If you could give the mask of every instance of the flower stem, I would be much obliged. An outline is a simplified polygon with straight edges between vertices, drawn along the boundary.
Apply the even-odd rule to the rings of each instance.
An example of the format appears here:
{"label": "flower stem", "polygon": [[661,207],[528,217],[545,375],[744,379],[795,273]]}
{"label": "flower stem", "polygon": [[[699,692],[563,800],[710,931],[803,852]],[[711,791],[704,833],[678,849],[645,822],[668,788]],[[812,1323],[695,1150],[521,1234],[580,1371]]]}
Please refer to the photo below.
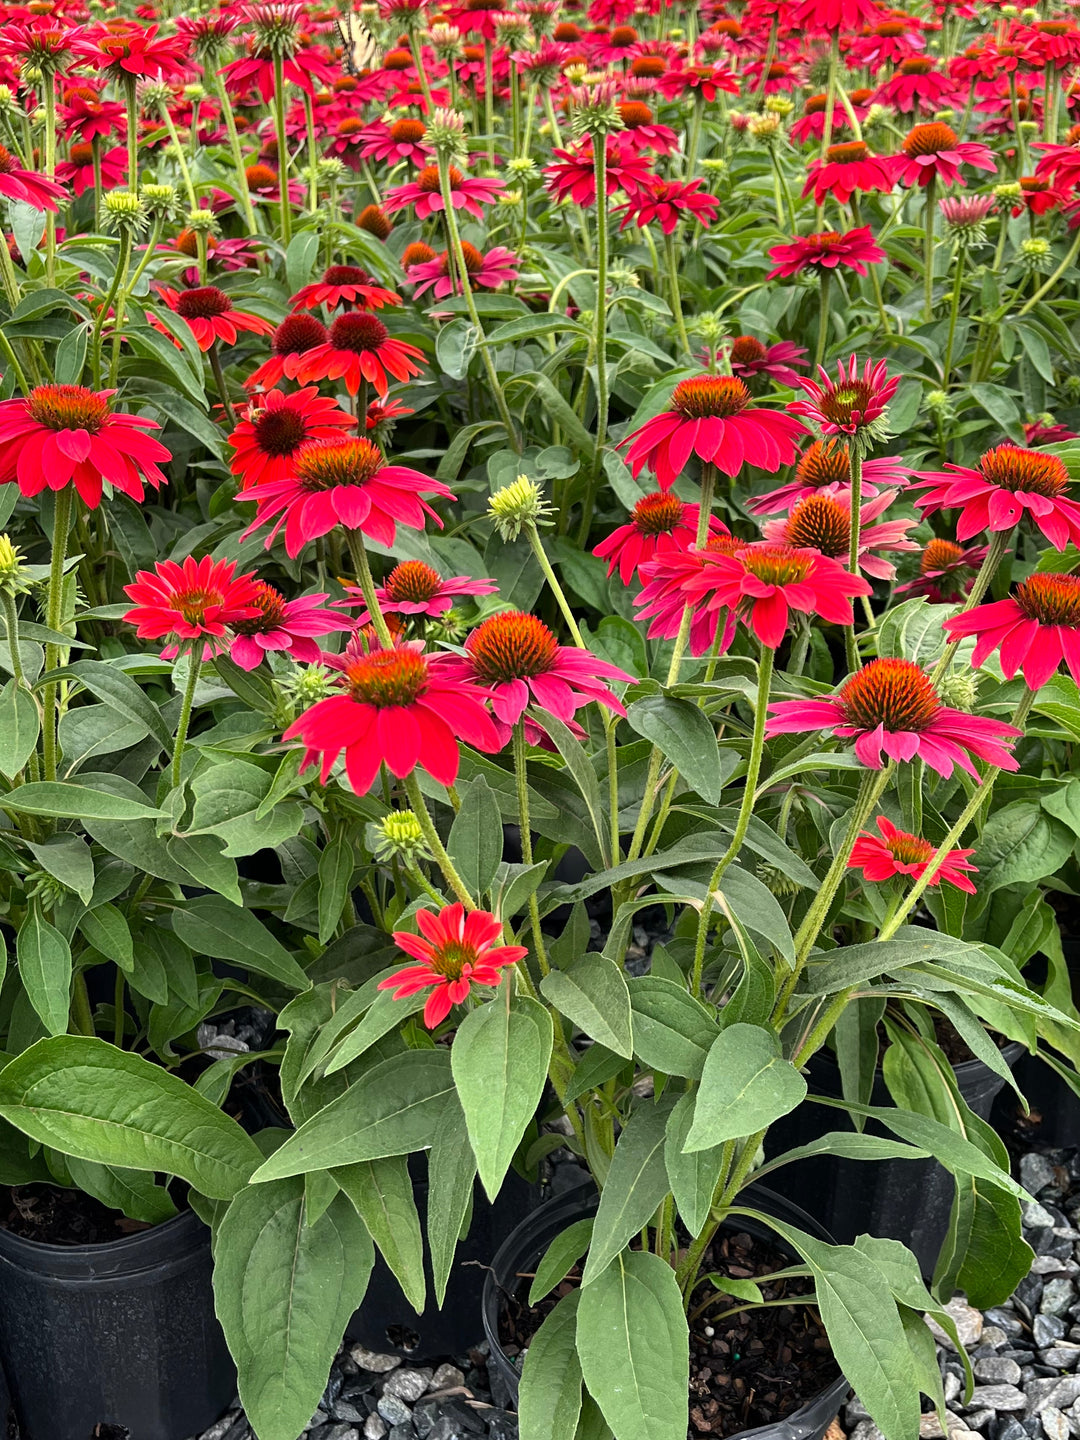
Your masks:
{"label": "flower stem", "polygon": [[[987,556],[961,609],[957,614],[964,614],[977,606],[989,589],[991,582],[1007,551],[1014,530],[1009,530],[993,532]],[[954,640],[947,645],[931,676],[931,681],[935,686],[940,682],[960,645],[961,640]]]}
{"label": "flower stem", "polygon": [[823,364],[826,349],[829,326],[829,296],[831,285],[831,275],[829,271],[823,270],[820,277],[819,287],[819,325],[814,363],[815,371]]}
{"label": "flower stem", "polygon": [[314,215],[319,211],[318,193],[318,149],[312,99],[308,91],[303,91],[307,144],[309,176],[308,185],[307,208],[309,214]]}
{"label": "flower stem", "polygon": [[664,245],[669,283],[670,300],[676,331],[680,345],[685,354],[689,355],[691,351],[682,308],[679,281],[678,256],[674,233],[664,236]]}
{"label": "flower stem", "polygon": [[118,259],[108,292],[95,317],[90,342],[90,358],[95,388],[101,388],[102,376],[102,329],[106,318],[112,308],[129,269],[132,242],[132,234],[129,226],[124,225],[120,232]]}
{"label": "flower stem", "polygon": [[284,57],[280,48],[275,47],[273,58],[274,78],[274,103],[275,131],[277,144],[278,174],[280,198],[280,219],[283,245],[287,248],[292,239],[292,216],[288,190],[288,144],[286,128],[286,85],[284,75]]}
{"label": "flower stem", "polygon": [[429,811],[414,770],[404,777],[403,783],[410,806],[419,821],[424,838],[446,881],[458,901],[468,910],[474,910],[476,906],[439,836]]}
{"label": "flower stem", "polygon": [[605,135],[592,135],[596,198],[597,258],[594,346],[597,371],[597,408],[596,431],[592,470],[594,477],[599,469],[601,456],[606,440],[609,400],[606,339],[607,335],[608,221],[606,200],[607,194],[607,139]]}
{"label": "flower stem", "polygon": [[[518,805],[523,864],[529,866],[533,865],[533,856],[528,794],[527,763],[527,746],[523,719],[514,723],[512,743]],[[542,975],[549,974],[550,968],[541,928],[538,902],[534,890],[529,894],[528,906],[535,955]]]}
{"label": "flower stem", "polygon": [[138,194],[139,182],[139,108],[137,92],[137,78],[133,75],[125,74],[122,82],[127,116],[128,177],[128,189],[134,194]]}
{"label": "flower stem", "polygon": [[942,382],[943,389],[948,390],[952,367],[953,352],[961,299],[961,288],[966,258],[966,245],[962,242],[957,245],[956,260],[953,280],[949,327],[943,367]]}
{"label": "flower stem", "polygon": [[181,142],[167,103],[160,105],[160,114],[169,134],[173,155],[179,168],[191,211],[198,210],[198,200],[191,174]]}
{"label": "flower stem", "polygon": [[[848,448],[848,455],[850,471],[850,534],[848,571],[854,576],[859,576],[859,556],[861,532],[861,508],[862,452],[857,438],[853,437]],[[845,628],[845,640],[846,656],[849,673],[853,673],[860,665],[853,617],[852,624]]]}
{"label": "flower stem", "polygon": [[839,29],[834,29],[832,36],[828,64],[826,94],[826,104],[820,153],[820,159],[824,161],[828,150],[832,143],[833,122],[835,107],[840,56],[840,44]]}
{"label": "flower stem", "polygon": [[[42,78],[42,94],[45,122],[44,172],[50,180],[55,180],[56,156],[56,89],[55,74],[51,68],[46,68]],[[56,241],[56,211],[46,211],[45,251],[46,283],[52,287],[55,283]]]}
{"label": "flower stem", "polygon": [[171,765],[171,788],[176,789],[181,783],[183,758],[193,707],[195,691],[199,678],[201,663],[198,653],[201,642],[197,640],[188,651],[189,666],[177,728]]}
{"label": "flower stem", "polygon": [[[1,589],[0,594],[10,655],[12,673],[16,686],[29,692],[30,688],[27,684],[21,660],[18,616],[13,595],[6,589]],[[31,780],[39,779],[39,763],[36,747],[29,756],[28,765]]]}
{"label": "flower stem", "polygon": [[214,86],[225,124],[230,152],[236,174],[245,223],[249,234],[255,234],[258,227],[247,181],[247,176],[233,109],[226,85],[221,74],[218,72],[214,74]]}
{"label": "flower stem", "polygon": [[571,634],[575,646],[580,649],[586,649],[585,643],[568,601],[545,552],[535,524],[529,523],[524,528],[526,536]]}
{"label": "flower stem", "polygon": [[215,339],[208,350],[207,355],[222,405],[230,424],[236,426],[236,417],[230,400],[218,351],[217,339]]}
{"label": "flower stem", "polygon": [[345,529],[345,536],[370,619],[381,645],[385,648],[393,648],[394,642],[378,601],[375,586],[361,532],[353,529]]}
{"label": "flower stem", "polygon": [[[47,598],[46,623],[50,631],[59,632],[63,624],[65,579],[64,569],[73,505],[73,488],[69,485],[55,492],[55,505],[49,585]],[[55,781],[57,772],[57,681],[50,681],[45,687],[43,695],[43,750],[44,776],[47,781]],[[50,671],[60,666],[60,645],[49,640],[45,650],[45,670]]]}
{"label": "flower stem", "polygon": [[924,253],[924,319],[928,324],[933,318],[934,242],[936,176],[932,175],[925,189],[925,202],[924,225],[925,230]]}
{"label": "flower stem", "polygon": [[485,132],[488,143],[488,164],[493,167],[495,162],[494,137],[494,97],[493,52],[491,39],[485,36],[483,41],[484,61],[484,102]]}
{"label": "flower stem", "polygon": [[[1029,298],[1018,313],[1019,318],[1026,315],[1056,284],[1066,271],[1074,264],[1080,251],[1080,228],[1078,228],[1076,235],[1068,253],[1054,272]],[[1006,223],[1003,218],[1002,225]]]}

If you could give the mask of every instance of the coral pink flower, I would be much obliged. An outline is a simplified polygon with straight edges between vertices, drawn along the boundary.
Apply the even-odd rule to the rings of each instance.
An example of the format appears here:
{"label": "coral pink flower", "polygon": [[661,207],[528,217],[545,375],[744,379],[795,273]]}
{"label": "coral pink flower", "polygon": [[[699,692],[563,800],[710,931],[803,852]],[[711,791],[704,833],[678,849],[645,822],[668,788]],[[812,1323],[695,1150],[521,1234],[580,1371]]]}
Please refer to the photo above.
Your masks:
{"label": "coral pink flower", "polygon": [[821,274],[828,273],[841,266],[848,268],[861,275],[867,275],[869,264],[878,263],[886,258],[884,250],[874,242],[870,226],[863,226],[842,234],[835,232],[821,232],[802,237],[795,237],[791,242],[774,246],[769,251],[770,258],[778,263],[766,278],[790,278],[809,268]]}
{"label": "coral pink flower", "polygon": [[[918,881],[937,857],[937,849],[927,840],[896,828],[885,816],[878,816],[876,821],[879,836],[864,832],[856,839],[847,867],[861,869],[865,881],[884,882],[900,874]],[[979,872],[969,861],[974,849],[951,849],[929,884],[932,888],[945,880],[966,893],[976,894],[976,887],[968,877]]]}
{"label": "coral pink flower", "polygon": [[80,39],[76,47],[85,61],[89,61],[94,69],[103,70],[113,79],[121,81],[130,76],[142,78],[183,78],[185,71],[186,49],[184,40],[179,36],[157,38],[158,25],[142,27],[133,21],[114,29],[105,29],[103,25],[92,38]]}
{"label": "coral pink flower", "polygon": [[23,168],[5,147],[0,146],[0,196],[29,206],[36,210],[57,211],[57,200],[66,199],[66,192],[63,187],[47,177]]}
{"label": "coral pink flower", "polygon": [[345,310],[356,308],[367,311],[403,304],[401,297],[394,292],[378,285],[373,277],[360,267],[349,265],[335,265],[326,269],[321,280],[305,286],[291,297],[290,305],[293,312],[317,309],[319,305],[325,305],[331,310],[338,308]]}
{"label": "coral pink flower", "polygon": [[279,383],[282,378],[295,379],[303,358],[318,347],[326,345],[329,334],[325,326],[312,315],[300,313],[287,317],[273,332],[271,338],[272,355],[245,382],[246,388],[271,387]]}
{"label": "coral pink flower", "polygon": [[728,357],[733,375],[749,383],[760,376],[784,386],[794,387],[800,378],[792,366],[799,365],[805,367],[807,349],[785,340],[768,346],[754,336],[740,335],[732,341]]}
{"label": "coral pink flower", "polygon": [[[187,556],[181,565],[169,560],[158,562],[153,571],[139,571],[133,583],[124,587],[125,593],[137,604],[123,616],[125,621],[136,626],[138,638],[153,639],[171,636],[182,642],[192,642],[204,638],[203,658],[208,658],[226,648],[222,641],[228,627],[259,616],[258,585],[253,572],[235,576],[236,563]],[[170,646],[170,657],[175,655],[180,647]]]}
{"label": "coral pink flower", "polygon": [[[850,490],[850,463],[845,442],[831,438],[812,443],[798,460],[795,477],[792,482],[747,501],[747,508],[752,515],[783,513],[804,497],[820,493],[842,496]],[[861,491],[863,498],[872,498],[878,494],[878,487],[904,488],[912,472],[899,457],[879,457],[863,461]]]}
{"label": "coral pink flower", "polygon": [[402,381],[421,373],[421,366],[415,362],[423,359],[423,352],[413,344],[392,337],[387,328],[376,316],[360,311],[339,315],[331,324],[326,342],[305,352],[296,366],[296,378],[302,383],[327,379],[343,379],[349,393],[355,395],[364,383],[370,383],[380,397],[385,396],[390,384],[390,377]]}
{"label": "coral pink flower", "polygon": [[379,983],[379,990],[394,989],[394,999],[407,998],[429,987],[433,990],[422,1011],[425,1025],[432,1030],[447,1017],[453,1005],[464,1003],[474,985],[496,987],[501,983],[500,970],[521,960],[528,954],[526,946],[502,945],[502,922],[491,914],[480,910],[466,912],[462,904],[454,904],[439,911],[417,910],[415,917],[421,936],[402,931],[393,932],[394,943],[420,963],[401,970]]}
{"label": "coral pink flower", "polygon": [[488,753],[502,748],[499,735],[485,708],[485,694],[457,675],[448,675],[445,656],[427,656],[412,644],[362,653],[351,646],[341,673],[342,692],[323,699],[303,713],[282,736],[285,741],[299,739],[305,748],[301,771],[320,760],[320,781],[325,784],[338,757],[344,752],[346,774],[356,795],[366,795],[383,763],[400,779],[420,765],[442,786],[455,783],[460,763],[459,739]]}
{"label": "coral pink flower", "polygon": [[[618,567],[623,584],[628,585],[642,562],[649,562],[655,555],[687,550],[694,543],[700,511],[700,506],[681,501],[675,495],[658,491],[644,497],[635,504],[629,523],[618,528],[595,547],[593,554],[608,561],[608,576]],[[709,530],[710,534],[726,534],[726,529],[716,516],[709,516]]]}
{"label": "coral pink flower", "polygon": [[522,718],[528,705],[535,703],[565,722],[571,721],[578,709],[594,700],[622,716],[626,711],[602,679],[631,682],[632,676],[585,650],[560,645],[549,628],[535,616],[519,612],[501,612],[484,621],[466,638],[463,655],[447,655],[444,673],[465,683],[478,683],[490,692],[493,714],[503,727],[511,727]]}
{"label": "coral pink flower", "polygon": [[[495,581],[462,576],[445,578],[423,561],[408,560],[398,563],[375,593],[382,613],[433,618],[446,614],[458,597],[494,594],[499,589]],[[369,625],[371,618],[359,588],[347,584],[349,599],[338,603],[342,605],[365,605],[363,612],[356,617],[356,625],[361,626]]]}
{"label": "coral pink flower", "polygon": [[243,500],[257,503],[257,515],[240,538],[244,538],[276,516],[276,521],[265,542],[268,549],[284,524],[286,551],[291,558],[299,554],[304,545],[340,526],[367,534],[378,543],[393,546],[398,523],[422,530],[428,516],[441,528],[441,520],[421,496],[422,491],[447,499],[455,498],[444,484],[407,467],[387,465],[381,449],[366,438],[342,438],[307,443],[295,454],[290,478],[258,484],[243,492]]}
{"label": "coral pink flower", "polygon": [[702,375],[676,383],[671,398],[672,409],[654,417],[619,443],[630,447],[626,457],[635,479],[647,463],[663,492],[670,489],[693,453],[733,478],[745,463],[772,472],[795,460],[795,437],[808,432],[801,424],[783,413],[752,407],[750,391],[742,380],[732,376]]}
{"label": "coral pink flower", "polygon": [[826,729],[841,739],[853,739],[856,758],[867,768],[882,769],[883,755],[895,761],[909,761],[917,757],[947,779],[957,765],[978,780],[972,757],[1011,772],[1019,769],[1007,743],[1023,733],[1006,723],[950,708],[941,703],[928,675],[914,662],[894,657],[874,660],[850,677],[834,697],[772,703],[766,727],[766,736]]}
{"label": "coral pink flower", "polygon": [[911,115],[918,111],[928,115],[962,104],[962,97],[953,79],[935,68],[933,62],[925,57],[911,57],[901,62],[891,78],[878,87],[873,96],[874,103],[892,107],[903,115]]}
{"label": "coral pink flower", "polygon": [[[471,289],[479,287],[493,289],[518,278],[517,256],[505,247],[496,246],[484,254],[468,241],[462,241],[462,250]],[[435,299],[441,299],[453,293],[463,294],[460,279],[451,278],[448,252],[444,251],[440,256],[408,266],[408,283],[415,285],[414,300],[430,289]]]}
{"label": "coral pink flower", "polygon": [[[1074,432],[1066,425],[1053,423],[1051,416],[1044,416],[1042,420],[1026,423],[1023,428],[1028,447],[1047,446],[1062,443],[1070,439],[1079,438],[1078,432]],[[1043,423],[1048,419],[1052,423]]]}
{"label": "coral pink flower", "polygon": [[787,407],[790,413],[803,416],[815,422],[824,436],[843,435],[854,437],[873,435],[875,423],[881,420],[899,384],[899,376],[888,378],[885,361],[874,362],[867,359],[860,377],[856,355],[851,355],[846,373],[842,362],[838,363],[837,379],[834,383],[824,368],[819,366],[820,381],[799,378],[799,384],[809,398],[790,402]]}
{"label": "coral pink flower", "polygon": [[620,229],[624,229],[632,222],[642,229],[654,222],[659,223],[664,234],[672,234],[684,216],[692,216],[707,228],[716,219],[720,203],[718,199],[707,192],[701,193],[704,182],[700,180],[685,182],[666,180],[658,176],[651,176],[646,183],[612,213],[625,212]]}
{"label": "coral pink flower", "polygon": [[292,474],[294,459],[301,446],[310,441],[334,438],[356,423],[353,417],[341,409],[333,399],[321,397],[314,386],[287,395],[274,389],[250,403],[246,414],[227,439],[235,452],[229,469],[239,477],[242,489],[266,482],[284,480]]}
{"label": "coral pink flower", "polygon": [[144,432],[161,428],[150,419],[112,412],[111,399],[115,391],[94,391],[82,386],[51,385],[36,386],[26,398],[19,397],[0,402],[0,485],[16,481],[22,494],[32,498],[46,489],[57,491],[72,483],[82,500],[91,510],[100,504],[104,483],[140,502],[147,482],[157,490],[167,480],[159,465],[172,459],[170,451]]}
{"label": "coral pink flower", "polygon": [[660,156],[669,154],[678,147],[678,136],[671,127],[656,123],[653,111],[645,102],[636,99],[623,101],[616,105],[625,128],[621,133],[622,145],[636,154],[643,150],[650,149]]}
{"label": "coral pink flower", "polygon": [[[596,204],[595,171],[591,139],[586,137],[571,148],[552,150],[553,162],[544,167],[545,188],[559,200],[566,200],[587,208]],[[652,176],[650,163],[617,135],[610,135],[606,139],[607,161],[605,176],[605,188],[608,198],[621,191],[632,197],[647,185]]]}
{"label": "coral pink flower", "polygon": [[363,161],[372,159],[394,165],[407,161],[419,167],[427,165],[433,153],[432,146],[423,143],[427,128],[421,120],[408,117],[387,124],[379,120],[362,128],[358,137],[363,147],[359,155]]}
{"label": "coral pink flower", "polygon": [[[713,555],[737,553],[748,543],[725,532],[709,538],[702,550],[692,546],[684,551],[668,550],[641,564],[639,573],[644,585],[633,604],[641,611],[637,618],[651,621],[648,638],[674,639],[678,634],[690,594]],[[718,653],[725,654],[735,636],[735,616],[730,611],[702,606],[691,606],[689,647],[692,655],[700,656],[716,644]],[[724,629],[717,644],[717,635],[722,618]]]}
{"label": "coral pink flower", "polygon": [[353,624],[334,609],[322,608],[329,597],[325,594],[314,594],[287,601],[281,593],[266,582],[258,581],[252,601],[256,613],[248,618],[236,620],[231,626],[233,637],[229,647],[230,658],[246,671],[254,670],[262,661],[268,651],[286,652],[295,661],[314,664],[320,661],[322,652],[316,640],[331,633],[352,630]]}
{"label": "coral pink flower", "polygon": [[970,142],[960,142],[952,128],[940,122],[931,122],[914,126],[903,142],[900,154],[887,160],[894,181],[910,186],[926,186],[933,179],[940,179],[944,184],[965,183],[960,173],[960,166],[965,163],[979,170],[994,172],[997,166],[988,146]]}
{"label": "coral pink flower", "polygon": [[985,545],[965,547],[946,539],[936,537],[928,542],[921,558],[919,574],[916,579],[896,587],[896,594],[909,592],[914,595],[924,595],[934,603],[948,603],[960,600],[970,591],[976,574],[988,555],[989,547]]}
{"label": "coral pink flower", "polygon": [[[423,220],[431,213],[441,213],[444,209],[437,166],[429,165],[419,171],[415,180],[392,189],[386,195],[383,208],[390,215],[413,204],[417,220]],[[462,209],[477,219],[483,219],[482,205],[494,203],[504,192],[505,188],[499,179],[467,175],[452,165],[448,171],[452,204],[455,210]]]}
{"label": "coral pink flower", "polygon": [[692,66],[668,69],[660,78],[660,89],[666,98],[675,99],[687,94],[699,94],[708,103],[714,103],[720,93],[739,95],[739,81],[734,72],[722,65],[712,66]]}
{"label": "coral pink flower", "polygon": [[[819,492],[795,502],[787,518],[768,521],[762,528],[766,540],[817,550],[837,561],[849,557],[851,536],[851,495],[849,490],[843,496]],[[889,580],[895,576],[895,566],[880,555],[882,551],[897,552],[914,551],[920,548],[915,541],[907,539],[907,534],[916,522],[904,519],[875,523],[896,498],[896,491],[886,491],[861,506],[858,561],[860,570],[873,578]]]}
{"label": "coral pink flower", "polygon": [[158,287],[160,295],[169,309],[185,320],[192,332],[200,350],[207,351],[218,340],[227,345],[235,345],[239,331],[256,334],[273,334],[274,328],[271,322],[255,315],[235,309],[229,296],[216,286],[203,286],[180,292],[163,285]]}
{"label": "coral pink flower", "polygon": [[66,91],[63,104],[59,108],[60,117],[63,122],[66,134],[88,142],[95,138],[103,138],[115,132],[122,134],[125,128],[125,107],[119,102],[101,100],[90,86]]}
{"label": "coral pink flower", "polygon": [[1066,497],[1069,481],[1068,471],[1061,459],[1045,453],[1005,443],[983,454],[976,469],[949,464],[943,472],[920,472],[915,487],[927,492],[914,503],[928,515],[940,509],[960,509],[956,532],[958,541],[963,542],[986,530],[1003,533],[1012,530],[1027,514],[1055,548],[1063,551],[1068,543],[1080,544],[1080,505]]}
{"label": "coral pink flower", "polygon": [[822,205],[829,195],[845,206],[856,191],[890,193],[895,183],[889,160],[873,155],[863,141],[851,141],[830,146],[827,150],[824,160],[814,160],[808,168],[808,175],[802,193],[804,197],[812,192],[816,205]]}
{"label": "coral pink flower", "polygon": [[794,34],[804,29],[815,35],[837,32],[858,32],[876,26],[885,18],[880,8],[870,0],[795,0],[785,10],[785,23]]}
{"label": "coral pink flower", "polygon": [[[92,143],[86,142],[74,144],[70,147],[69,159],[58,163],[56,167],[56,177],[59,182],[71,184],[75,195],[80,196],[95,185]],[[126,183],[127,165],[127,151],[121,146],[104,152],[100,156],[100,166],[103,191],[116,188]]]}
{"label": "coral pink flower", "polygon": [[1037,692],[1050,678],[1064,659],[1074,680],[1080,683],[1080,577],[1070,574],[1036,573],[1020,583],[1013,596],[964,612],[943,623],[951,641],[976,636],[972,663],[977,669],[992,652],[998,651],[1002,672],[1010,680],[1020,669],[1029,688]]}

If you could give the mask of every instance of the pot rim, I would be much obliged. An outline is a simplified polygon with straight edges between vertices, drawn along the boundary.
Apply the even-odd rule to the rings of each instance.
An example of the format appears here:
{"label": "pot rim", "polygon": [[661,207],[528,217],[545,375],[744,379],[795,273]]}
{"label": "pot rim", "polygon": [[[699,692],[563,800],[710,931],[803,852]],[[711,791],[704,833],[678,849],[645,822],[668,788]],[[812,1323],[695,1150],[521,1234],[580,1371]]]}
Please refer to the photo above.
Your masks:
{"label": "pot rim", "polygon": [[134,1276],[187,1258],[209,1243],[209,1231],[190,1208],[146,1230],[107,1241],[76,1245],[64,1245],[21,1237],[0,1226],[0,1263],[15,1265],[30,1272],[65,1280],[95,1280]]}

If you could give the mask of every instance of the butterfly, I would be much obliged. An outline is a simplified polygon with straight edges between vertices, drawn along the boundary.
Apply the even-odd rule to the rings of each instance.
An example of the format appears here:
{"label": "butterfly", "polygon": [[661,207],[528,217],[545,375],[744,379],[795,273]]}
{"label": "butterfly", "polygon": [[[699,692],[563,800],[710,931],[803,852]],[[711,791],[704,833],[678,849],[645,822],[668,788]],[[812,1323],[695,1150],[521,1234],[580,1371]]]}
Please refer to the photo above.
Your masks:
{"label": "butterfly", "polygon": [[343,48],[343,63],[347,72],[354,77],[368,70],[379,68],[383,59],[383,49],[368,26],[357,12],[350,11],[336,18],[336,26]]}

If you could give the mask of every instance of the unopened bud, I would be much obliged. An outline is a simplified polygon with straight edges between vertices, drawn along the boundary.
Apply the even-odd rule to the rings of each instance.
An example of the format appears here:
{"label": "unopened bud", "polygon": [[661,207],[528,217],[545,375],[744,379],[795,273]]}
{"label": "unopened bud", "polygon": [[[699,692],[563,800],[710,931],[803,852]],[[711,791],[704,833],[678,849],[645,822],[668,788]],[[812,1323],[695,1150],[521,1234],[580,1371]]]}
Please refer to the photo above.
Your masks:
{"label": "unopened bud", "polygon": [[544,501],[542,486],[525,475],[519,475],[516,479],[493,494],[489,501],[488,513],[504,542],[516,539],[525,527],[537,527],[549,523],[548,517],[554,508]]}

